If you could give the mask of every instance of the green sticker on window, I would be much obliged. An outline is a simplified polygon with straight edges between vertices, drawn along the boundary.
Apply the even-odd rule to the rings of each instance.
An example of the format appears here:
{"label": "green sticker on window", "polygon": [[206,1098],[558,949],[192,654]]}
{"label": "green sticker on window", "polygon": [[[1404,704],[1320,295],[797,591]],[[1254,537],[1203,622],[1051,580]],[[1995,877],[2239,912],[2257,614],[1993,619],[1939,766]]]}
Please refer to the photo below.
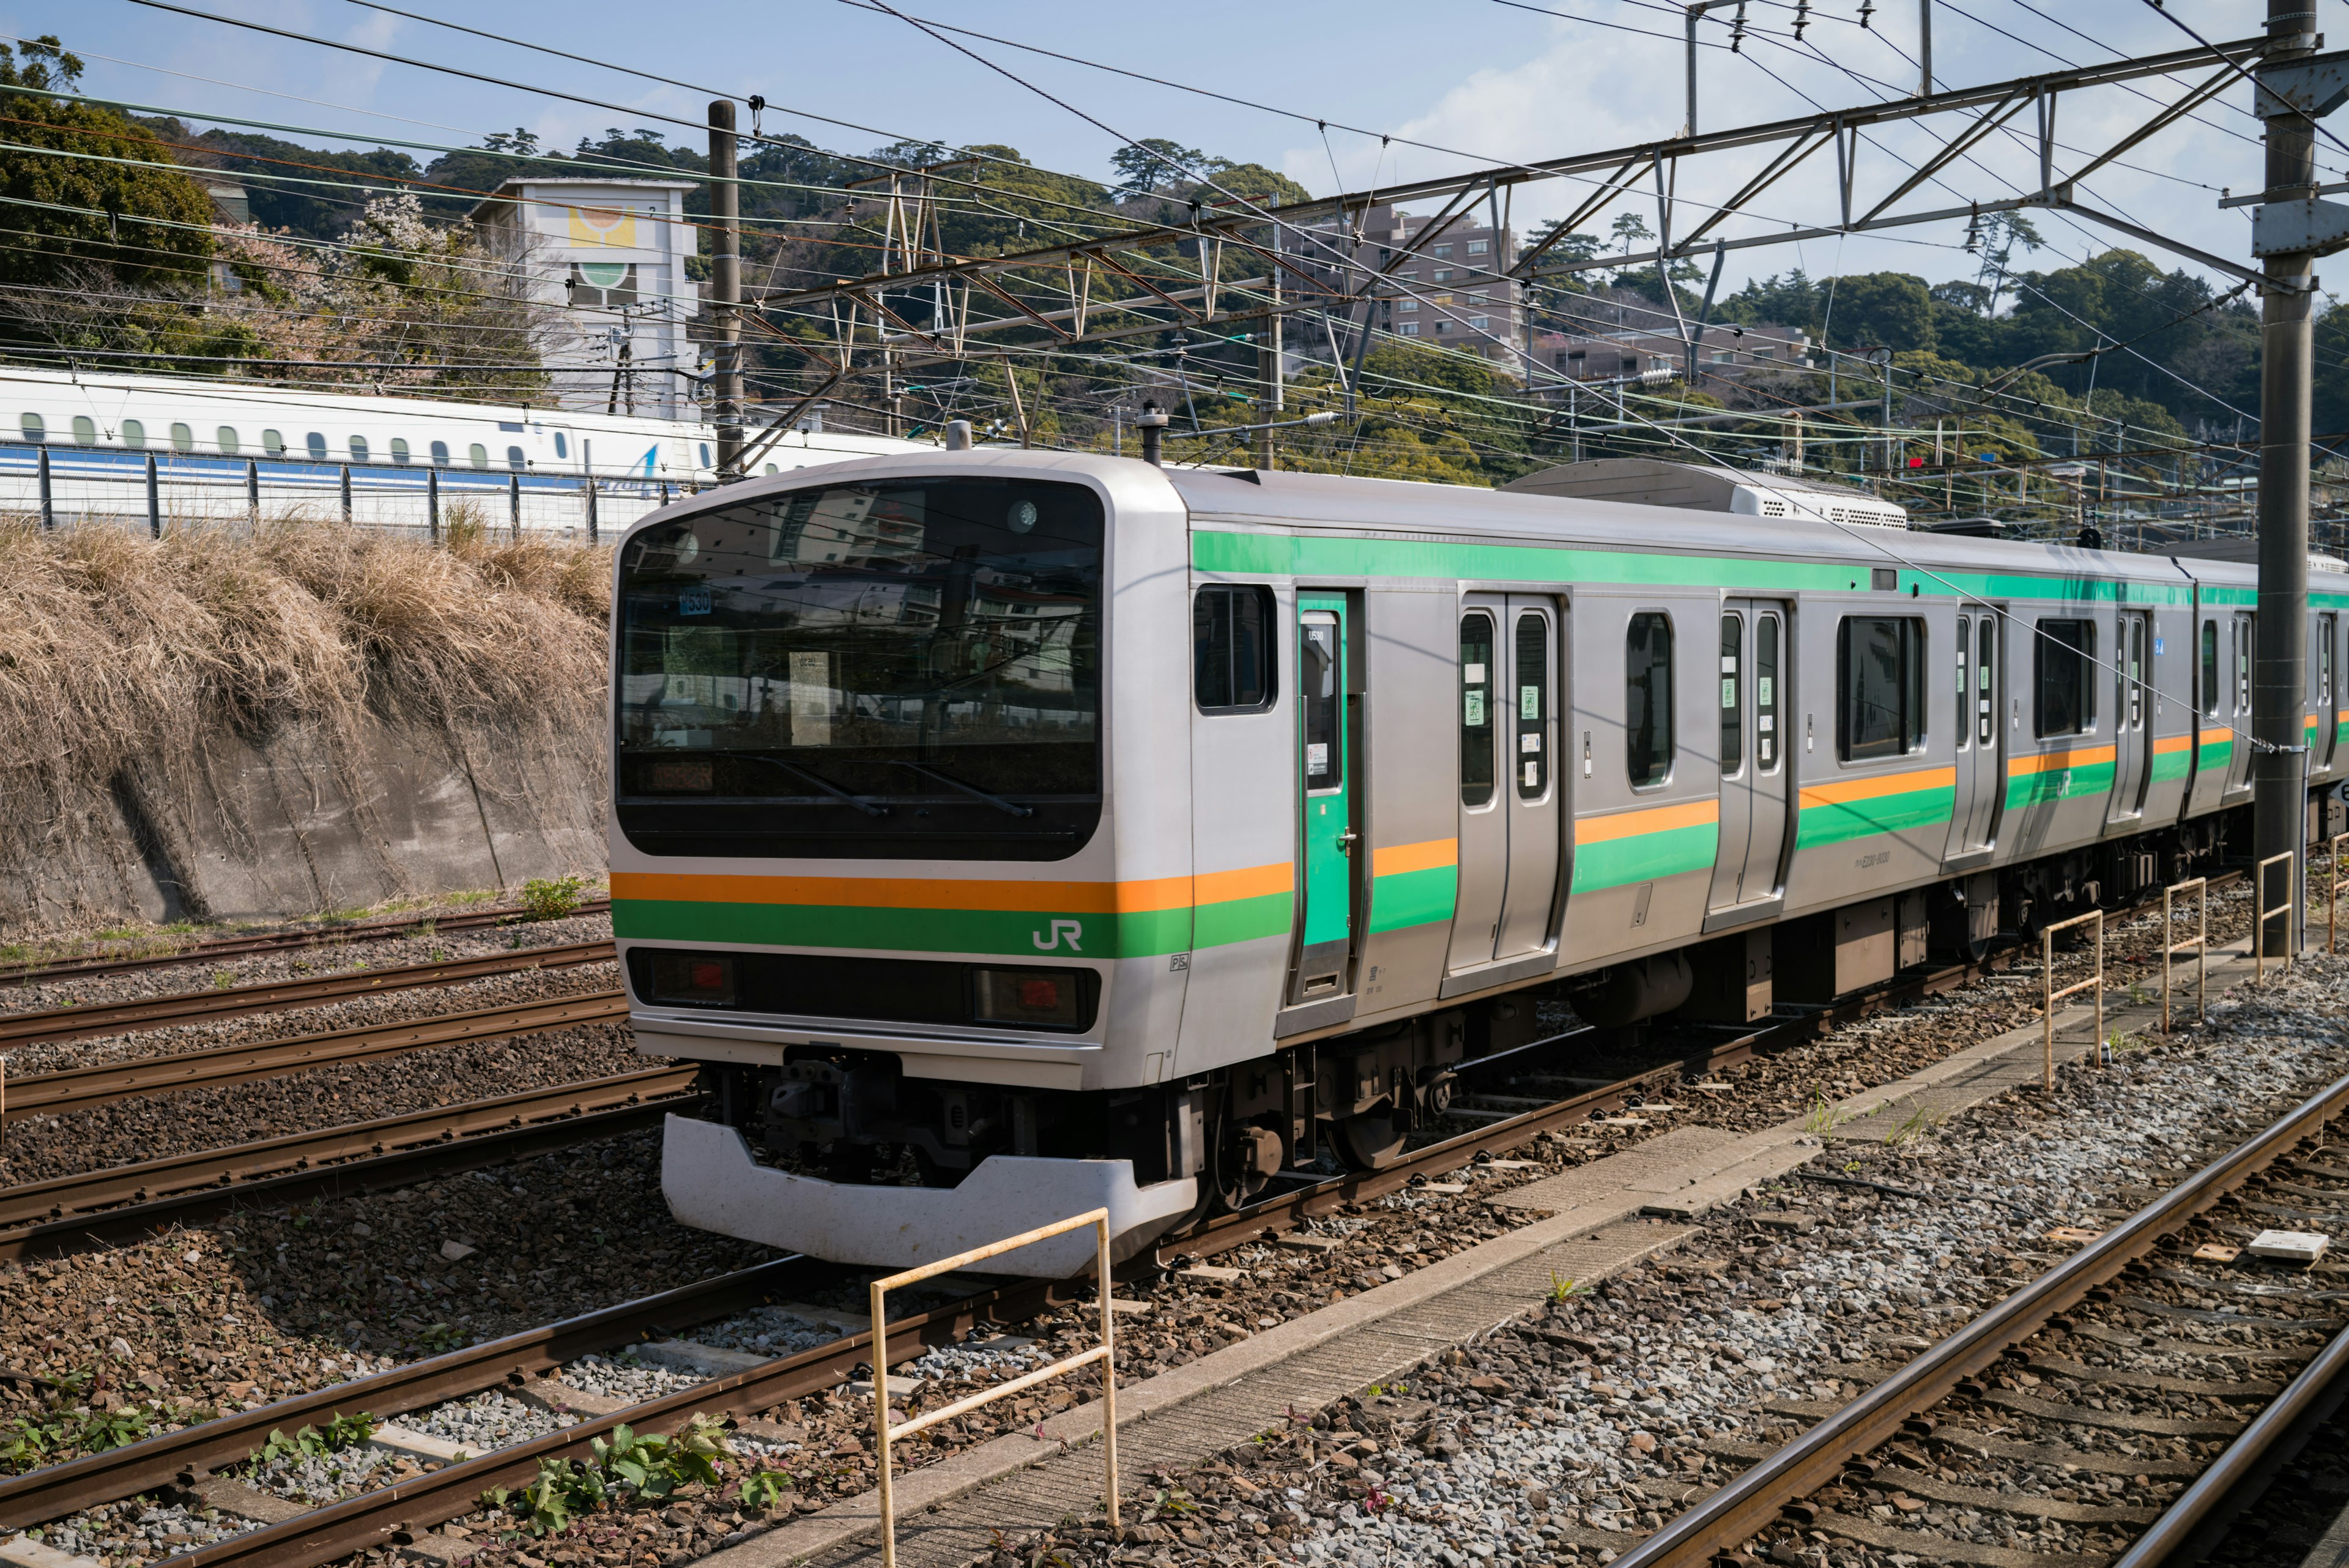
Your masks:
{"label": "green sticker on window", "polygon": [[1526,685],[1520,687],[1520,718],[1526,720],[1537,720],[1540,718],[1540,701],[1541,688],[1534,685]]}

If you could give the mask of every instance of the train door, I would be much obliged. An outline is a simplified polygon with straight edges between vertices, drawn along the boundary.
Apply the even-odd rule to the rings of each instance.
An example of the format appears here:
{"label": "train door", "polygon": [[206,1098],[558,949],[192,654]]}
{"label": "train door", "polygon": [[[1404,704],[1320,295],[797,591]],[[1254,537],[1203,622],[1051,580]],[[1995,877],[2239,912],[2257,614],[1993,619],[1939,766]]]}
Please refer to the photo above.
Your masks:
{"label": "train door", "polygon": [[2314,694],[2312,711],[2313,723],[2309,767],[2311,773],[2329,771],[2333,765],[2337,735],[2335,661],[2338,619],[2335,614],[2315,616],[2315,646],[2311,666]]}
{"label": "train door", "polygon": [[1354,906],[1354,865],[1359,837],[1352,822],[1350,755],[1350,706],[1348,659],[1348,603],[1344,596],[1299,593],[1298,599],[1297,669],[1299,686],[1300,935],[1290,1002],[1299,1003],[1333,998],[1348,991]]}
{"label": "train door", "polygon": [[1947,853],[1951,857],[1982,851],[1992,846],[1998,803],[2005,786],[1998,721],[1998,680],[2001,614],[1987,605],[1956,618],[1957,731],[1955,758],[1955,789],[1951,837]]}
{"label": "train door", "polygon": [[1459,623],[1460,781],[1459,888],[1447,970],[1456,972],[1546,950],[1560,866],[1559,784],[1556,775],[1560,635],[1556,606],[1548,599],[1475,593],[1464,606]]}
{"label": "train door", "polygon": [[2252,749],[2251,745],[2252,665],[2254,653],[2255,618],[2251,613],[2238,613],[2232,617],[2230,692],[2232,739],[2226,788],[2230,794],[2249,787]]}
{"label": "train door", "polygon": [[2147,681],[2151,618],[2147,612],[2125,609],[2117,612],[2113,649],[2115,771],[2107,815],[2108,824],[2132,820],[2141,817],[2149,777],[2151,749],[2147,722],[2151,699]]}
{"label": "train door", "polygon": [[1708,909],[1715,912],[1774,897],[1779,892],[1778,870],[1785,841],[1788,789],[1781,726],[1786,610],[1780,602],[1734,599],[1723,603],[1718,626],[1718,758],[1720,773],[1719,845]]}

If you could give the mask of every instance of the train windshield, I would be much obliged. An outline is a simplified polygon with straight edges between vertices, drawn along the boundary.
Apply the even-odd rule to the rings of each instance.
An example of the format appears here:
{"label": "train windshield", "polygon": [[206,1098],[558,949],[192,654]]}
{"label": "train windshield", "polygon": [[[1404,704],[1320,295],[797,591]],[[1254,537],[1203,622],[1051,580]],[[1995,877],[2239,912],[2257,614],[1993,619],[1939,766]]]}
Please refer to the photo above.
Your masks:
{"label": "train windshield", "polygon": [[1024,478],[891,481],[804,489],[645,530],[626,544],[619,576],[616,802],[621,830],[647,853],[681,855],[1052,859],[1076,852],[1100,814],[1100,659],[1104,513],[1090,489]]}

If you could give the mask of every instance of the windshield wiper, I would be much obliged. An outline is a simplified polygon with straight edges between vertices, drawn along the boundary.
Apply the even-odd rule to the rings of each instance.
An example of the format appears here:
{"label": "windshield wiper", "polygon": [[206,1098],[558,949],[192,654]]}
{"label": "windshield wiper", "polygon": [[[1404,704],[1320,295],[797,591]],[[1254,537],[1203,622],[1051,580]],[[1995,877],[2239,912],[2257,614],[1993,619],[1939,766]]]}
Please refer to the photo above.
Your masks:
{"label": "windshield wiper", "polygon": [[887,765],[905,768],[983,801],[998,809],[1018,817],[1030,817],[1035,814],[1032,808],[1023,806],[924,764],[893,760]]}
{"label": "windshield wiper", "polygon": [[888,814],[889,808],[847,791],[804,766],[767,753],[745,751],[727,751],[719,754],[763,763],[792,773],[825,793],[847,804],[867,815],[878,817]]}

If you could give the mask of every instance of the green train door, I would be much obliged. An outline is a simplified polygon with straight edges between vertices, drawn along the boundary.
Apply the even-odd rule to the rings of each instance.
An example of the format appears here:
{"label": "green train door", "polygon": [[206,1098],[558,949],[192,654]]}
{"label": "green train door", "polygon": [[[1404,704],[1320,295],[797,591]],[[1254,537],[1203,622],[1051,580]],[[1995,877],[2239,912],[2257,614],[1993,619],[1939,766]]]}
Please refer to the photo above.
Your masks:
{"label": "green train door", "polygon": [[1300,937],[1291,1003],[1316,1002],[1347,993],[1352,934],[1354,865],[1358,839],[1351,815],[1348,649],[1348,603],[1342,595],[1299,594],[1298,601],[1298,651],[1300,828],[1299,838]]}

